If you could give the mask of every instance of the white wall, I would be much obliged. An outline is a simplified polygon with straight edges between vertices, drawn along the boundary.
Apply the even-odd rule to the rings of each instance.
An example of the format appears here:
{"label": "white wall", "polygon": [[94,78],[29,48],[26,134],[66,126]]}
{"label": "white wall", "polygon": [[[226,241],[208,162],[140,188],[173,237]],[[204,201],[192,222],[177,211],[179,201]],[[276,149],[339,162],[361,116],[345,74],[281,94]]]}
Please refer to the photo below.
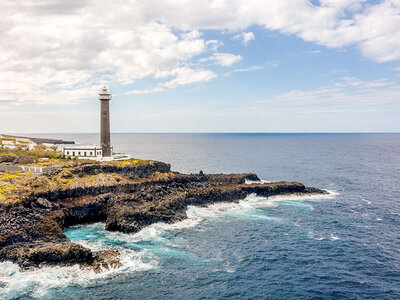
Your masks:
{"label": "white wall", "polygon": [[[86,153],[86,157],[91,157],[102,156],[102,150],[96,149],[92,148],[94,149],[80,149],[74,150],[64,149],[64,154],[67,156],[74,157],[85,157],[85,153]],[[92,155],[90,155],[90,152],[92,152]],[[73,151],[75,155],[73,156]],[[79,153],[80,151],[80,155]],[[99,153],[101,154],[98,154]]]}

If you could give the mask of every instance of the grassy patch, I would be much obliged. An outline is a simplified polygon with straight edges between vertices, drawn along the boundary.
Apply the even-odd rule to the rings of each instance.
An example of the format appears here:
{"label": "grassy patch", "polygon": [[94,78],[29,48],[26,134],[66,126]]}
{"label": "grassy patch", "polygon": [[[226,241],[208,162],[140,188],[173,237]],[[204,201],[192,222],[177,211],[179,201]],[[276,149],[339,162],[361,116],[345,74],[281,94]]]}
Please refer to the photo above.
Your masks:
{"label": "grassy patch", "polygon": [[[137,166],[152,167],[156,162],[138,159],[131,159],[120,161],[102,162],[87,160],[73,160],[65,158],[55,151],[47,151],[40,148],[32,151],[18,149],[12,150],[0,150],[0,163],[6,163],[20,165],[41,167],[52,166],[57,166],[62,168],[50,176],[41,176],[26,172],[0,172],[0,203],[5,203],[9,204],[17,202],[23,201],[33,195],[44,193],[66,191],[71,189],[80,188],[102,187],[123,185],[147,179],[130,179],[121,174],[113,173],[87,174],[73,171],[70,169],[87,165],[109,164],[122,167]],[[166,173],[155,172],[150,180],[165,180],[176,175],[172,172]]]}

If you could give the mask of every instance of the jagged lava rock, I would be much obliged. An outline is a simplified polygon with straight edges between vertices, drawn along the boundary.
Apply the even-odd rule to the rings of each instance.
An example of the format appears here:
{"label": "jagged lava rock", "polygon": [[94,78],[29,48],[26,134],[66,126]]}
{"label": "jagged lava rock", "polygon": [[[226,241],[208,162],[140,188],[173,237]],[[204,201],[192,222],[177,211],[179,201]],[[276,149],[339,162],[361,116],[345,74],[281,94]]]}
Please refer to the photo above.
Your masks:
{"label": "jagged lava rock", "polygon": [[[89,268],[97,272],[111,268],[119,268],[121,264],[118,250],[107,250],[96,252],[70,241],[63,232],[64,228],[74,225],[98,222],[105,222],[106,230],[134,233],[151,224],[158,222],[174,222],[186,218],[185,211],[188,205],[204,205],[224,201],[228,202],[243,199],[250,194],[255,193],[261,196],[267,196],[286,194],[326,194],[326,191],[305,187],[302,183],[293,182],[261,183],[256,174],[207,174],[201,173],[188,175],[170,171],[170,165],[158,162],[152,162],[130,166],[98,165],[86,165],[61,171],[59,175],[68,178],[77,172],[83,176],[100,172],[113,172],[137,180],[126,183],[110,185],[106,183],[104,185],[78,188],[69,190],[41,192],[20,203],[0,206],[0,261],[11,261],[19,264],[22,269],[37,268],[46,265],[64,265],[79,264],[85,269]],[[259,183],[245,184],[246,180]]]}

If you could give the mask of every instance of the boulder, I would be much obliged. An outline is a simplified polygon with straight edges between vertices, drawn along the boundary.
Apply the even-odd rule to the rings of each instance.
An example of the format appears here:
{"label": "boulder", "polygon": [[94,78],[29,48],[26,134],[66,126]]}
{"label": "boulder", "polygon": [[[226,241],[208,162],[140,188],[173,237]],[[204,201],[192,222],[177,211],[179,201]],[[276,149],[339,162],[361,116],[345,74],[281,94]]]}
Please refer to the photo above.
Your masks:
{"label": "boulder", "polygon": [[99,273],[108,270],[118,268],[122,266],[122,264],[120,261],[120,254],[118,250],[112,249],[108,249],[110,250],[104,250],[98,251],[93,253],[92,259],[87,261],[81,265],[82,270],[83,269],[90,269],[94,271],[95,273]]}
{"label": "boulder", "polygon": [[40,207],[49,209],[53,208],[54,205],[48,200],[44,198],[40,198],[36,200],[37,205]]}
{"label": "boulder", "polygon": [[5,260],[9,260],[18,263],[23,270],[28,270],[46,265],[64,265],[81,264],[92,259],[92,253],[90,249],[86,248],[81,245],[69,242],[64,243],[46,243],[37,245],[19,244],[14,244],[13,247],[8,247],[2,250],[1,257]]}

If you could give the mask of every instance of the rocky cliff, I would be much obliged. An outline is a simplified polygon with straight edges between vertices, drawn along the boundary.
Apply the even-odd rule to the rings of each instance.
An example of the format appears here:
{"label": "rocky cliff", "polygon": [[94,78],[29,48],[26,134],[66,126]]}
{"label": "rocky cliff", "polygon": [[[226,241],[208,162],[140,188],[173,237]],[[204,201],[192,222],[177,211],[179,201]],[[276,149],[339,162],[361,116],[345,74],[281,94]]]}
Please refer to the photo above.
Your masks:
{"label": "rocky cliff", "polygon": [[[236,201],[254,193],[265,197],[284,194],[325,194],[325,191],[306,187],[302,184],[294,182],[261,183],[255,174],[195,174],[188,175],[170,172],[170,165],[155,162],[150,164],[123,167],[110,165],[88,165],[68,168],[63,170],[64,174],[53,175],[63,177],[79,176],[84,180],[85,176],[99,176],[107,174],[113,179],[116,175],[119,180],[104,181],[96,184],[60,189],[41,189],[36,192],[32,192],[22,201],[12,204],[4,204],[0,206],[0,261],[8,260],[19,264],[22,269],[37,268],[46,265],[64,265],[79,264],[84,268],[91,268],[98,272],[106,268],[120,266],[118,250],[110,250],[93,252],[89,249],[71,242],[63,233],[63,229],[69,226],[97,222],[105,222],[106,230],[133,233],[155,222],[174,222],[186,218],[185,211],[188,205],[204,205],[224,201]],[[245,180],[258,181],[258,183],[245,184]]]}

